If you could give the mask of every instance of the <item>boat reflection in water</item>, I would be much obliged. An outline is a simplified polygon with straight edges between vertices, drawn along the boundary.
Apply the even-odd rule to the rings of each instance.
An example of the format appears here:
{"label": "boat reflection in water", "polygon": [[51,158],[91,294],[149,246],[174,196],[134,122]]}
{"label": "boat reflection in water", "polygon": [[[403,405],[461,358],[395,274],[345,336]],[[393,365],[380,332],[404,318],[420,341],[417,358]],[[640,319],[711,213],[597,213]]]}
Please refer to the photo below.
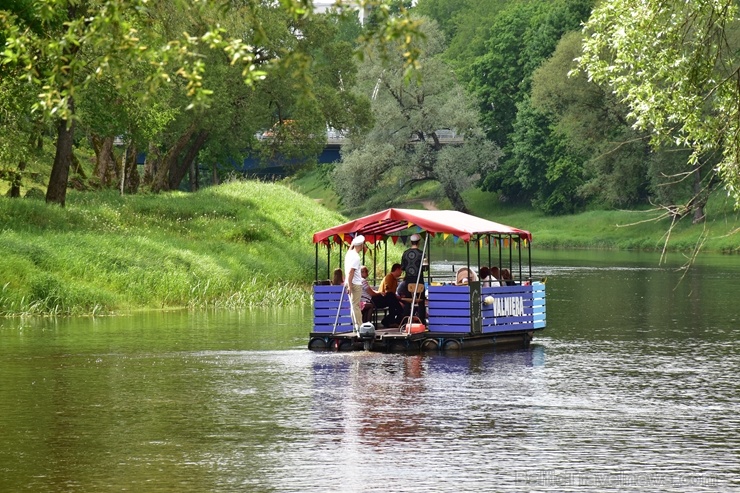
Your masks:
{"label": "boat reflection in water", "polygon": [[[347,442],[384,448],[393,442],[414,442],[432,440],[447,433],[446,428],[460,425],[459,418],[480,420],[479,411],[466,409],[470,402],[480,402],[480,396],[466,400],[465,395],[470,392],[479,392],[481,386],[491,391],[492,386],[483,382],[499,378],[508,379],[526,369],[544,366],[545,351],[543,346],[533,344],[525,348],[512,350],[475,350],[429,354],[385,354],[373,352],[315,353],[313,368],[315,390],[313,415],[321,419],[314,420],[316,439],[323,443],[320,437],[327,435],[347,446]],[[492,425],[493,418],[484,412],[484,428]],[[443,389],[457,388],[459,393],[451,394]]]}

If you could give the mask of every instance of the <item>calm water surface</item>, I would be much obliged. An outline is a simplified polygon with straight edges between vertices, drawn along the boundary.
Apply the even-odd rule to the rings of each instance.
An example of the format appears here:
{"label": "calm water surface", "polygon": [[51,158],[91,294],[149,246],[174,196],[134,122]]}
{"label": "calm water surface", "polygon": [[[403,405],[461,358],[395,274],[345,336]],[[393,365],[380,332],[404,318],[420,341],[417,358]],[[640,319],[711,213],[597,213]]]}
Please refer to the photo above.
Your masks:
{"label": "calm water surface", "polygon": [[740,275],[740,257],[706,257],[682,279],[676,263],[660,266],[656,255],[579,252],[537,252],[536,276],[548,277],[548,328],[526,349],[407,356],[369,353],[316,353],[305,350],[310,324],[310,307],[237,313],[161,312],[111,318],[60,320],[0,320],[0,491],[67,492],[244,492],[372,492],[489,491],[493,492],[706,491],[740,491],[740,393],[737,382]]}

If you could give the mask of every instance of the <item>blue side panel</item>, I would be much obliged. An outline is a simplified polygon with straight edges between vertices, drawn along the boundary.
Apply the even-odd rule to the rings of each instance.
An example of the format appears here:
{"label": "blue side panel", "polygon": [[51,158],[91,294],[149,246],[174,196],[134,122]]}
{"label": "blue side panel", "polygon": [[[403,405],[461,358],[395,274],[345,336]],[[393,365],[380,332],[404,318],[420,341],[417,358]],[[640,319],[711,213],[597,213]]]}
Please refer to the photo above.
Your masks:
{"label": "blue side panel", "polygon": [[544,283],[533,283],[533,285],[524,285],[493,287],[482,288],[481,296],[482,304],[482,333],[489,333],[519,331],[526,331],[545,327]]}
{"label": "blue side panel", "polygon": [[437,333],[470,333],[472,324],[470,305],[470,288],[466,286],[429,286],[427,307],[428,313],[428,327],[430,332]]}
{"label": "blue side panel", "polygon": [[533,292],[533,307],[534,329],[540,329],[546,327],[546,307],[545,284],[540,282],[536,282],[532,284]]}
{"label": "blue side panel", "polygon": [[313,286],[314,324],[314,332],[323,333],[330,333],[334,332],[339,333],[351,332],[353,328],[351,320],[351,307],[348,294],[343,288],[343,286],[333,286]]}

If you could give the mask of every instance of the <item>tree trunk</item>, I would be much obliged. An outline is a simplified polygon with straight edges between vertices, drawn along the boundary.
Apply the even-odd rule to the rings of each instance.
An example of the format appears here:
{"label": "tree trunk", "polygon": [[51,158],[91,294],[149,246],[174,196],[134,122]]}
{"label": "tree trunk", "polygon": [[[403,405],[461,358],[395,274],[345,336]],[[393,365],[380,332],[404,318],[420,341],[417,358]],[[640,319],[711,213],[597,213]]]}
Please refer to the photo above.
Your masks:
{"label": "tree trunk", "polygon": [[[63,207],[65,205],[67,185],[70,166],[72,162],[74,129],[75,125],[74,120],[61,119],[58,124],[55,156],[46,195],[46,203],[56,203]],[[71,60],[75,57],[80,48],[78,44],[71,43],[62,50]],[[79,4],[70,2],[67,6],[67,18],[71,20],[76,17]],[[70,115],[75,115],[75,107],[74,96],[70,95],[67,102]]]}
{"label": "tree trunk", "polygon": [[161,164],[161,154],[157,146],[150,142],[148,148],[146,155],[144,167],[143,185],[149,187],[152,185],[158,169]]}
{"label": "tree trunk", "polygon": [[124,193],[131,194],[137,193],[140,182],[140,177],[137,165],[137,150],[134,144],[130,143],[127,148],[125,154],[126,159],[123,163],[123,168],[122,179],[124,180],[122,189]]}
{"label": "tree trunk", "polygon": [[101,137],[94,134],[91,139],[96,156],[96,165],[94,175],[99,181],[100,186],[105,187],[109,187],[118,182],[118,172],[116,164],[116,160],[113,151],[114,137],[110,136]]}
{"label": "tree trunk", "polygon": [[458,211],[465,213],[469,213],[462,196],[457,188],[452,185],[442,184],[445,194],[452,204],[453,208]]}
{"label": "tree trunk", "polygon": [[219,180],[218,167],[216,162],[215,161],[212,165],[212,183],[213,185],[217,185],[219,184]]}
{"label": "tree trunk", "polygon": [[[67,185],[69,170],[72,160],[74,126],[74,121],[60,120],[57,131],[57,139],[55,156],[46,195],[46,202],[59,204],[62,208],[65,204]],[[68,103],[71,113],[74,113],[74,102],[71,96]]]}
{"label": "tree trunk", "polygon": [[171,181],[171,170],[177,166],[177,158],[186,146],[195,130],[195,125],[191,123],[191,126],[184,132],[173,146],[169,150],[162,160],[153,179],[151,187],[152,191],[156,193],[165,190],[171,189],[170,185]]}
{"label": "tree trunk", "polygon": [[169,183],[170,189],[177,189],[182,181],[191,165],[195,162],[198,154],[203,147],[209,134],[205,131],[201,130],[197,135],[193,142],[189,145],[186,153],[181,162],[170,168]]}
{"label": "tree trunk", "polygon": [[23,160],[19,162],[18,168],[13,177],[11,181],[10,198],[20,198],[20,188],[22,181],[22,172],[25,170],[27,163]]}
{"label": "tree trunk", "polygon": [[191,161],[188,174],[189,176],[189,188],[191,192],[197,191],[198,187],[197,183],[198,181],[197,170],[197,166],[195,165],[195,161]]}

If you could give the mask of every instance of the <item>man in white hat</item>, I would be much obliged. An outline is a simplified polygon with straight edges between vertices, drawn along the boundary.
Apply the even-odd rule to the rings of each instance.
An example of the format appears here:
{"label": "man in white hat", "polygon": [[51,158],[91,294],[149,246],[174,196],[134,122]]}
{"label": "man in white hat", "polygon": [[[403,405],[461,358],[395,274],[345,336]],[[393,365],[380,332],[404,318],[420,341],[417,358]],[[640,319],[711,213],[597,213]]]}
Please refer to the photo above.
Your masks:
{"label": "man in white hat", "polygon": [[355,331],[359,331],[359,328],[362,323],[362,314],[360,305],[363,289],[363,279],[361,273],[362,262],[359,253],[362,249],[364,245],[365,239],[363,235],[357,235],[352,241],[351,245],[345,256],[345,269],[347,269],[347,274],[345,282],[349,295],[352,308],[352,319]]}

